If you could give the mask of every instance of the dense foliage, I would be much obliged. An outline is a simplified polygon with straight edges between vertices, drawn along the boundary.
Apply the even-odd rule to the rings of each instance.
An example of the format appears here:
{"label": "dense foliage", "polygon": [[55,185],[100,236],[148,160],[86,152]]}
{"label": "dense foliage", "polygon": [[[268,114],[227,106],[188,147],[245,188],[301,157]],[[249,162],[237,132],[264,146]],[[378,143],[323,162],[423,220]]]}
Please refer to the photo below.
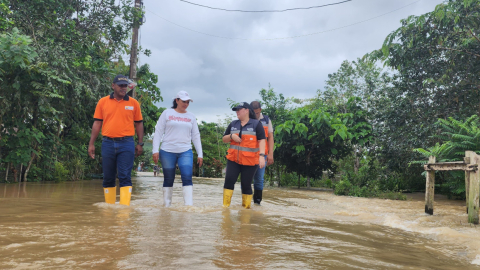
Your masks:
{"label": "dense foliage", "polygon": [[[426,186],[422,167],[413,162],[432,154],[444,160],[456,160],[464,155],[465,150],[480,151],[477,134],[479,126],[476,116],[480,111],[480,0],[450,0],[438,5],[435,10],[420,16],[411,16],[401,21],[401,27],[387,36],[381,49],[371,52],[356,60],[343,62],[338,71],[329,75],[325,88],[319,90],[317,96],[308,100],[287,99],[281,110],[270,105],[279,98],[274,94],[265,95],[265,89],[260,93],[269,113],[278,113],[283,119],[276,123],[276,170],[270,169],[270,179],[281,185],[318,186],[334,187],[337,194],[360,196],[375,196],[400,198],[396,192],[422,190]],[[339,138],[338,146],[319,145],[334,131],[325,129],[326,125],[314,120],[313,115],[319,113],[340,119],[350,136]],[[459,194],[464,191],[462,178],[450,173],[439,178],[441,192]],[[346,151],[341,156],[330,148]],[[357,100],[352,107],[352,98]],[[314,182],[310,183],[310,177],[314,177]]]}
{"label": "dense foliage", "polygon": [[[84,178],[84,172],[100,171],[100,158],[94,161],[87,159],[86,149],[93,121],[93,114],[97,100],[111,92],[110,86],[113,78],[116,74],[128,71],[119,56],[128,52],[129,46],[125,42],[130,34],[133,19],[139,15],[129,0],[85,1],[51,0],[7,1],[1,0],[0,5],[0,80],[2,85],[0,95],[0,167],[6,178],[9,172],[18,180],[74,180]],[[160,90],[155,85],[157,78],[144,66],[139,69],[139,98],[144,112],[146,132],[151,132],[160,112],[152,103],[161,99]]]}
{"label": "dense foliage", "polygon": [[[405,198],[400,192],[422,190],[426,187],[421,164],[428,155],[436,155],[438,160],[458,160],[466,149],[480,152],[479,112],[480,105],[480,0],[447,0],[431,12],[418,16],[411,16],[401,21],[401,26],[386,37],[384,44],[354,61],[344,61],[336,72],[329,75],[324,88],[310,99],[287,98],[270,87],[259,91],[263,114],[269,115],[275,129],[275,163],[266,169],[266,180],[269,185],[333,188],[338,195],[375,196],[396,199]],[[128,45],[124,43],[136,14],[127,0],[94,2],[55,0],[11,1],[0,0],[0,79],[2,86],[0,96],[0,168],[4,173],[11,169],[29,179],[57,180],[82,178],[84,172],[98,171],[100,163],[87,160],[85,145],[89,138],[93,112],[97,99],[109,93],[110,79],[117,73],[126,73],[128,69],[119,55],[128,51]],[[221,142],[221,137],[231,118],[217,123],[199,123],[204,153],[204,168],[195,167],[195,176],[220,177],[226,164],[225,155],[228,145]],[[153,104],[161,99],[156,77],[145,64],[139,68],[138,98],[142,104],[146,132],[151,134],[161,111]],[[462,196],[464,189],[462,177],[453,173],[443,173],[437,182],[444,193]],[[151,164],[151,155],[146,153],[135,161]]]}

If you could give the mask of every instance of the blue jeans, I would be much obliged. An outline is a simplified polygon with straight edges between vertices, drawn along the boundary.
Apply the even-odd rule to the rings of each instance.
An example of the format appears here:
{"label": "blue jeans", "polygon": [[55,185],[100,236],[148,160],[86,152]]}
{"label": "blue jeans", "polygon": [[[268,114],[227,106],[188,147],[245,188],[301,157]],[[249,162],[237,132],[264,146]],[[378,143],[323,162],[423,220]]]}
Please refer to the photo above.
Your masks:
{"label": "blue jeans", "polygon": [[115,182],[117,174],[119,179],[120,187],[127,186],[132,186],[131,177],[131,173],[133,166],[135,154],[135,146],[133,137],[129,137],[119,141],[114,141],[103,137],[101,153],[102,151],[102,167],[104,176],[103,179],[103,187],[116,187],[116,182]]}
{"label": "blue jeans", "polygon": [[258,167],[258,168],[254,176],[254,190],[263,190],[264,182],[264,175],[266,167],[267,162],[267,158],[265,155],[265,166],[262,168]]}
{"label": "blue jeans", "polygon": [[163,187],[173,187],[175,176],[176,165],[178,164],[180,170],[182,183],[183,186],[189,186],[193,185],[192,181],[193,167],[193,153],[191,149],[181,153],[173,153],[160,150],[160,160],[163,168],[164,180]]}

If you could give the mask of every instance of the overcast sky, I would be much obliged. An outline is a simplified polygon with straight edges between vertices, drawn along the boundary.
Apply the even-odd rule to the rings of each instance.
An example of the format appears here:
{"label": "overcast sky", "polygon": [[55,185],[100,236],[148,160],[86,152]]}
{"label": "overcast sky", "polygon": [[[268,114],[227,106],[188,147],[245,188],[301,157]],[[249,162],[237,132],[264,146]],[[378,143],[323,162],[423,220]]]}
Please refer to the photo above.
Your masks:
{"label": "overcast sky", "polygon": [[[329,73],[336,72],[344,60],[352,61],[365,54],[381,47],[386,36],[400,26],[400,20],[411,15],[420,15],[432,11],[443,0],[354,0],[341,4],[322,8],[275,13],[249,13],[220,11],[193,5],[177,0],[143,0],[146,11],[146,23],[140,27],[140,46],[153,51],[150,57],[140,56],[140,65],[148,63],[152,71],[159,76],[158,86],[165,101],[157,105],[170,108],[173,99],[178,91],[183,90],[187,91],[194,101],[187,110],[194,113],[199,121],[214,122],[228,114],[233,116],[227,98],[237,101],[252,101],[260,98],[259,91],[263,88],[267,89],[269,82],[277,93],[283,93],[285,97],[309,98],[314,97],[318,89],[322,89]],[[344,0],[225,0],[221,1],[205,0],[189,0],[190,2],[218,8],[245,10],[276,10],[323,5]],[[272,40],[262,40],[311,34],[336,29],[332,31],[303,37]],[[198,32],[227,38],[218,38],[202,34]],[[377,17],[390,11],[388,15]],[[352,24],[356,25],[341,28]]]}

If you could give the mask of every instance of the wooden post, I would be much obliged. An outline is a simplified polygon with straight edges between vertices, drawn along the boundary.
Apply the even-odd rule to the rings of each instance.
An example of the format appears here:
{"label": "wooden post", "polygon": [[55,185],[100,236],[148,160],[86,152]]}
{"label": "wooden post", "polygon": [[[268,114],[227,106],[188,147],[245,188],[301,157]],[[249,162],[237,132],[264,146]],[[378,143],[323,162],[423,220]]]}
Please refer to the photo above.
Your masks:
{"label": "wooden post", "polygon": [[[478,169],[473,171],[469,171],[470,175],[469,179],[470,181],[469,189],[468,206],[469,207],[468,212],[468,223],[479,224],[479,217],[478,212],[479,212],[480,182],[480,173]],[[472,151],[468,151],[470,159],[470,164],[475,164],[480,165],[480,157],[476,153]]]}
{"label": "wooden post", "polygon": [[[432,215],[433,215],[434,192],[435,178],[435,170],[428,170],[430,171],[426,171],[426,181],[425,202],[425,213]],[[436,162],[436,158],[434,156],[430,156],[429,158],[429,162],[427,163],[431,164]]]}
{"label": "wooden post", "polygon": [[[137,21],[139,19],[134,17],[135,21],[133,23],[133,30],[132,41],[130,59],[130,64],[129,79],[136,81],[136,74],[137,72],[136,67],[137,63],[138,39],[138,33],[141,22]],[[140,0],[135,0],[135,7],[137,12],[140,12],[141,10],[142,1]],[[131,97],[136,98],[135,88],[131,90]]]}
{"label": "wooden post", "polygon": [[[470,171],[465,171],[465,186],[466,204],[466,211],[468,215],[469,201],[469,194],[470,176]],[[466,151],[465,154],[464,162],[467,164],[470,164],[470,155],[471,151]]]}

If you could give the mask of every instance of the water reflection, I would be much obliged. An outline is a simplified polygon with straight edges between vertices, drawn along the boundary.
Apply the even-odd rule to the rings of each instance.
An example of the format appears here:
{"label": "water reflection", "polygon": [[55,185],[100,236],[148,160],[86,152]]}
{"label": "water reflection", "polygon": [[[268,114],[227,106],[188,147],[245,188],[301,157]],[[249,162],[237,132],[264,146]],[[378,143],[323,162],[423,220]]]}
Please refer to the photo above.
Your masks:
{"label": "water reflection", "polygon": [[[220,237],[219,243],[216,246],[220,258],[214,260],[214,264],[220,268],[257,268],[263,264],[262,262],[264,257],[263,250],[257,243],[263,242],[263,235],[254,232],[261,224],[262,219],[259,213],[251,210],[243,209],[236,212],[228,208],[227,208],[222,211],[222,219]],[[257,213],[259,218],[254,218]]]}
{"label": "water reflection", "polygon": [[118,205],[110,206],[102,202],[101,181],[82,181],[80,182],[54,183],[25,183],[0,185],[0,214],[0,269],[84,268],[105,269],[115,269],[118,259],[131,253],[128,241],[131,220],[129,216],[132,210]]}
{"label": "water reflection", "polygon": [[[0,269],[84,268],[105,269],[210,269],[254,268],[269,269],[349,269],[353,268],[374,269],[398,268],[421,269],[480,269],[471,263],[475,258],[480,231],[450,222],[463,214],[463,203],[439,200],[435,207],[439,209],[436,216],[424,216],[421,199],[402,202],[339,197],[326,193],[280,189],[267,189],[261,207],[255,206],[250,210],[244,209],[238,204],[225,209],[221,206],[222,186],[220,182],[202,180],[194,183],[194,207],[183,206],[181,184],[175,184],[173,197],[177,199],[169,209],[162,206],[161,178],[139,177],[134,180],[131,206],[104,204],[101,180],[58,183],[34,183],[0,184]],[[241,193],[235,194],[232,201],[241,202]]]}

